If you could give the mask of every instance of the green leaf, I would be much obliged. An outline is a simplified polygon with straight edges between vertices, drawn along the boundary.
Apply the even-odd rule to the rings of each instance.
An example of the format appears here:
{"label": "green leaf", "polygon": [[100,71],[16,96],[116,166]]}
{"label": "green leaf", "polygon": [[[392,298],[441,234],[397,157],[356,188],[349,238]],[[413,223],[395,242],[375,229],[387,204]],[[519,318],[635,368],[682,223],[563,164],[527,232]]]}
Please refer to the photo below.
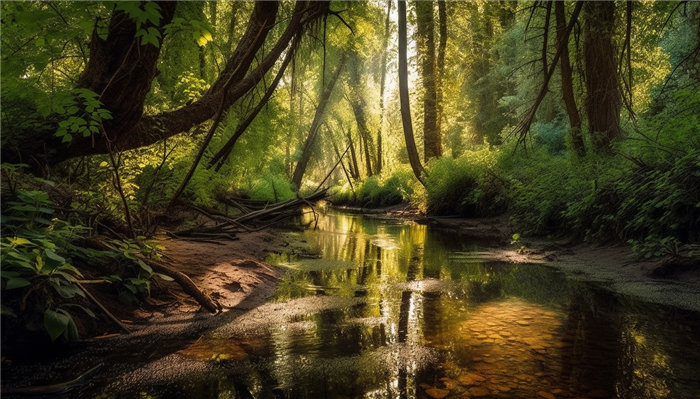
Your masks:
{"label": "green leaf", "polygon": [[148,265],[141,260],[142,259],[137,259],[137,262],[141,268],[150,274],[154,273],[153,272],[153,269]]}
{"label": "green leaf", "polygon": [[58,309],[58,313],[59,312],[68,318],[68,323],[65,330],[64,334],[68,340],[77,340],[79,337],[77,327],[71,314],[67,310],[63,309]]}
{"label": "green leaf", "polygon": [[174,281],[174,279],[172,277],[165,275],[161,273],[154,273],[154,275],[158,276],[160,278],[165,281]]}
{"label": "green leaf", "polygon": [[1,270],[0,273],[0,277],[7,279],[17,277],[21,274],[20,273],[15,271]]}
{"label": "green leaf", "polygon": [[82,310],[88,315],[93,318],[96,318],[96,316],[93,311],[86,307],[78,304],[65,304],[60,306],[65,307],[76,307]]}
{"label": "green leaf", "polygon": [[46,330],[49,334],[53,343],[60,335],[62,335],[66,330],[70,321],[70,319],[66,315],[54,311],[48,308],[44,313],[44,326]]}
{"label": "green leaf", "polygon": [[10,278],[7,282],[6,288],[4,288],[8,290],[12,289],[25,287],[31,284],[32,283],[28,280],[23,278]]}
{"label": "green leaf", "polygon": [[8,240],[12,245],[17,246],[29,244],[33,244],[32,243],[30,240],[20,237],[16,237],[12,238],[8,238]]}
{"label": "green leaf", "polygon": [[45,253],[47,258],[55,261],[60,263],[61,264],[65,264],[66,262],[65,258],[62,257],[56,254],[56,253],[49,249],[45,249]]}
{"label": "green leaf", "polygon": [[2,304],[0,304],[0,315],[4,315],[13,317],[17,317],[15,313],[11,308],[6,306]]}
{"label": "green leaf", "polygon": [[79,288],[71,283],[66,283],[62,285],[55,279],[51,280],[51,285],[58,294],[62,297],[68,299],[75,297],[77,295],[84,297],[84,292]]}

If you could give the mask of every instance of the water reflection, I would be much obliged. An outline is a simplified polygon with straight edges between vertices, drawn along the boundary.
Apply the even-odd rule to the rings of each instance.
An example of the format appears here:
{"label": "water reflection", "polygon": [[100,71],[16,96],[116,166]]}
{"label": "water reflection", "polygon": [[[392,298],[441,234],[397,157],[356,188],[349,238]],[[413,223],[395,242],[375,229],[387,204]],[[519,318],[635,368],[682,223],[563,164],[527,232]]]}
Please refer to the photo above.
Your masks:
{"label": "water reflection", "polygon": [[270,259],[292,269],[280,285],[274,301],[235,321],[241,324],[211,333],[179,352],[176,356],[212,366],[208,373],[197,373],[152,390],[157,397],[198,397],[315,398],[319,397],[420,398],[502,397],[507,398],[621,397],[626,398],[700,398],[700,377],[695,367],[700,359],[698,316],[618,298],[600,289],[565,279],[561,274],[540,266],[484,262],[475,243],[460,239],[454,232],[446,233],[415,224],[330,213],[319,219],[318,230],[299,233],[294,238],[322,254],[320,260],[286,255]]}

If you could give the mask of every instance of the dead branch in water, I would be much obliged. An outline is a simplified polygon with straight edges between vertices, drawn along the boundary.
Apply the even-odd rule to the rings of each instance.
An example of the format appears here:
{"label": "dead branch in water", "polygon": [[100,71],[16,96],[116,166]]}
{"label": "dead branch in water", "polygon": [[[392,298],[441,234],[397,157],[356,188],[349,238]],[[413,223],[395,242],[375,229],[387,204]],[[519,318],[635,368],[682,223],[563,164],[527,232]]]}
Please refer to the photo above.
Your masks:
{"label": "dead branch in water", "polygon": [[236,234],[238,233],[258,231],[264,229],[291,217],[300,215],[300,209],[308,206],[312,208],[314,203],[326,197],[327,190],[323,189],[306,197],[301,197],[271,204],[266,202],[246,200],[219,195],[217,200],[227,206],[233,207],[241,211],[241,215],[231,216],[212,208],[201,206],[190,205],[189,208],[195,211],[214,223],[207,224],[185,230],[167,233],[170,237],[196,240],[237,239]]}

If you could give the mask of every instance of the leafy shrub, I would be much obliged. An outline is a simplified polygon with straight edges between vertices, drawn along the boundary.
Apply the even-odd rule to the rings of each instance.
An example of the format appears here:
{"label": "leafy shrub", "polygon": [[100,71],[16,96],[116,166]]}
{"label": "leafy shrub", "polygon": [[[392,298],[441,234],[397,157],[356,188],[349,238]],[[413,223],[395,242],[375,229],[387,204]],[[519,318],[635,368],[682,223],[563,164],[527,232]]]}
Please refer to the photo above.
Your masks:
{"label": "leafy shrub", "polygon": [[[76,296],[85,297],[84,292],[75,284],[77,276],[81,276],[80,272],[71,264],[70,257],[90,254],[89,250],[73,246],[72,242],[83,229],[51,217],[54,212],[47,192],[35,190],[19,190],[15,201],[3,201],[1,253],[1,280],[3,296],[2,314],[17,317],[18,313],[28,329],[32,330],[45,329],[53,342],[61,335],[70,340],[78,338],[77,328],[69,309],[78,307],[91,317],[96,317],[90,310],[77,303],[71,302]],[[7,301],[13,297],[21,300]]]}
{"label": "leafy shrub", "polygon": [[570,179],[568,163],[567,159],[559,156],[550,156],[544,146],[537,149],[532,149],[525,153],[518,153],[513,156],[507,155],[508,159],[502,157],[500,167],[505,169],[509,185],[507,192],[508,208],[511,214],[511,219],[517,230],[527,234],[548,234],[565,225],[563,213],[566,209],[570,194],[567,189]]}
{"label": "leafy shrub", "polygon": [[385,207],[409,201],[413,195],[415,182],[417,182],[410,169],[399,167],[394,172],[389,175],[373,176],[369,177],[364,181],[355,187],[355,193],[353,194],[349,187],[335,187],[331,189],[332,202],[337,205],[345,205],[367,207]]}
{"label": "leafy shrub", "polygon": [[269,173],[267,173],[259,179],[253,184],[252,188],[248,194],[251,199],[260,200],[271,202],[277,202],[294,198],[297,196],[292,189],[292,184],[285,176]]}
{"label": "leafy shrub", "polygon": [[439,215],[480,216],[497,213],[503,202],[499,198],[502,184],[494,182],[493,168],[495,164],[497,152],[485,147],[480,149],[466,151],[462,157],[456,159],[447,157],[432,160],[427,167],[428,175],[426,179],[427,204],[428,212]]}

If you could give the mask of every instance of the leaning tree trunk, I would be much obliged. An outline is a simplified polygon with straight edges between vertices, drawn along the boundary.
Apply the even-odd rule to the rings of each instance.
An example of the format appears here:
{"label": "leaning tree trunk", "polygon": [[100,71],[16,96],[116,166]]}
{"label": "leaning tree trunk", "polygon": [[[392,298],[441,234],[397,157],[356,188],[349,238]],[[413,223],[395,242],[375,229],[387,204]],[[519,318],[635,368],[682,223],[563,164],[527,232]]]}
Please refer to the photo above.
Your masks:
{"label": "leaning tree trunk", "polygon": [[353,52],[349,61],[348,73],[349,77],[349,96],[347,97],[353,112],[361,139],[362,147],[364,151],[366,171],[368,177],[373,175],[372,162],[374,151],[374,146],[371,133],[368,127],[365,111],[366,105],[364,94],[365,83],[362,78],[362,66],[363,60],[359,54]]}
{"label": "leaning tree trunk", "polygon": [[356,152],[355,147],[352,136],[352,132],[350,128],[348,128],[347,135],[351,156],[351,174],[354,179],[359,179],[359,169]]}
{"label": "leaning tree trunk", "polygon": [[621,133],[620,122],[621,96],[613,40],[615,16],[615,2],[609,1],[591,1],[584,4],[584,54],[587,95],[586,102],[586,110],[591,137],[591,141],[596,151],[601,152],[610,152],[612,143]]}
{"label": "leaning tree trunk", "polygon": [[436,60],[435,51],[433,5],[433,1],[417,1],[415,3],[417,18],[417,48],[421,66],[421,74],[424,92],[423,98],[424,124],[424,158],[426,162],[431,158],[441,156],[442,152],[441,139],[437,126],[437,105],[436,82]]}
{"label": "leaning tree trunk", "polygon": [[424,170],[420,162],[420,157],[415,142],[410,110],[410,104],[408,84],[407,57],[407,43],[406,0],[398,0],[398,28],[399,44],[398,48],[399,54],[399,66],[398,70],[399,76],[399,91],[401,114],[405,140],[409,159],[414,174],[421,184],[425,184],[422,175]]}
{"label": "leaning tree trunk", "polygon": [[317,108],[306,140],[303,148],[301,157],[296,166],[293,174],[292,181],[298,191],[301,187],[302,179],[311,156],[313,146],[319,133],[321,124],[325,115],[325,110],[329,101],[335,85],[340,75],[345,63],[345,55],[343,55],[326,87],[324,88]]}
{"label": "leaning tree trunk", "polygon": [[565,6],[563,1],[555,1],[556,35],[557,46],[561,48],[560,67],[562,86],[562,94],[566,110],[570,123],[570,131],[572,146],[577,155],[580,157],[585,157],[585,147],[581,130],[581,120],[574,94],[573,85],[573,77],[572,68],[570,62],[566,33]]}

